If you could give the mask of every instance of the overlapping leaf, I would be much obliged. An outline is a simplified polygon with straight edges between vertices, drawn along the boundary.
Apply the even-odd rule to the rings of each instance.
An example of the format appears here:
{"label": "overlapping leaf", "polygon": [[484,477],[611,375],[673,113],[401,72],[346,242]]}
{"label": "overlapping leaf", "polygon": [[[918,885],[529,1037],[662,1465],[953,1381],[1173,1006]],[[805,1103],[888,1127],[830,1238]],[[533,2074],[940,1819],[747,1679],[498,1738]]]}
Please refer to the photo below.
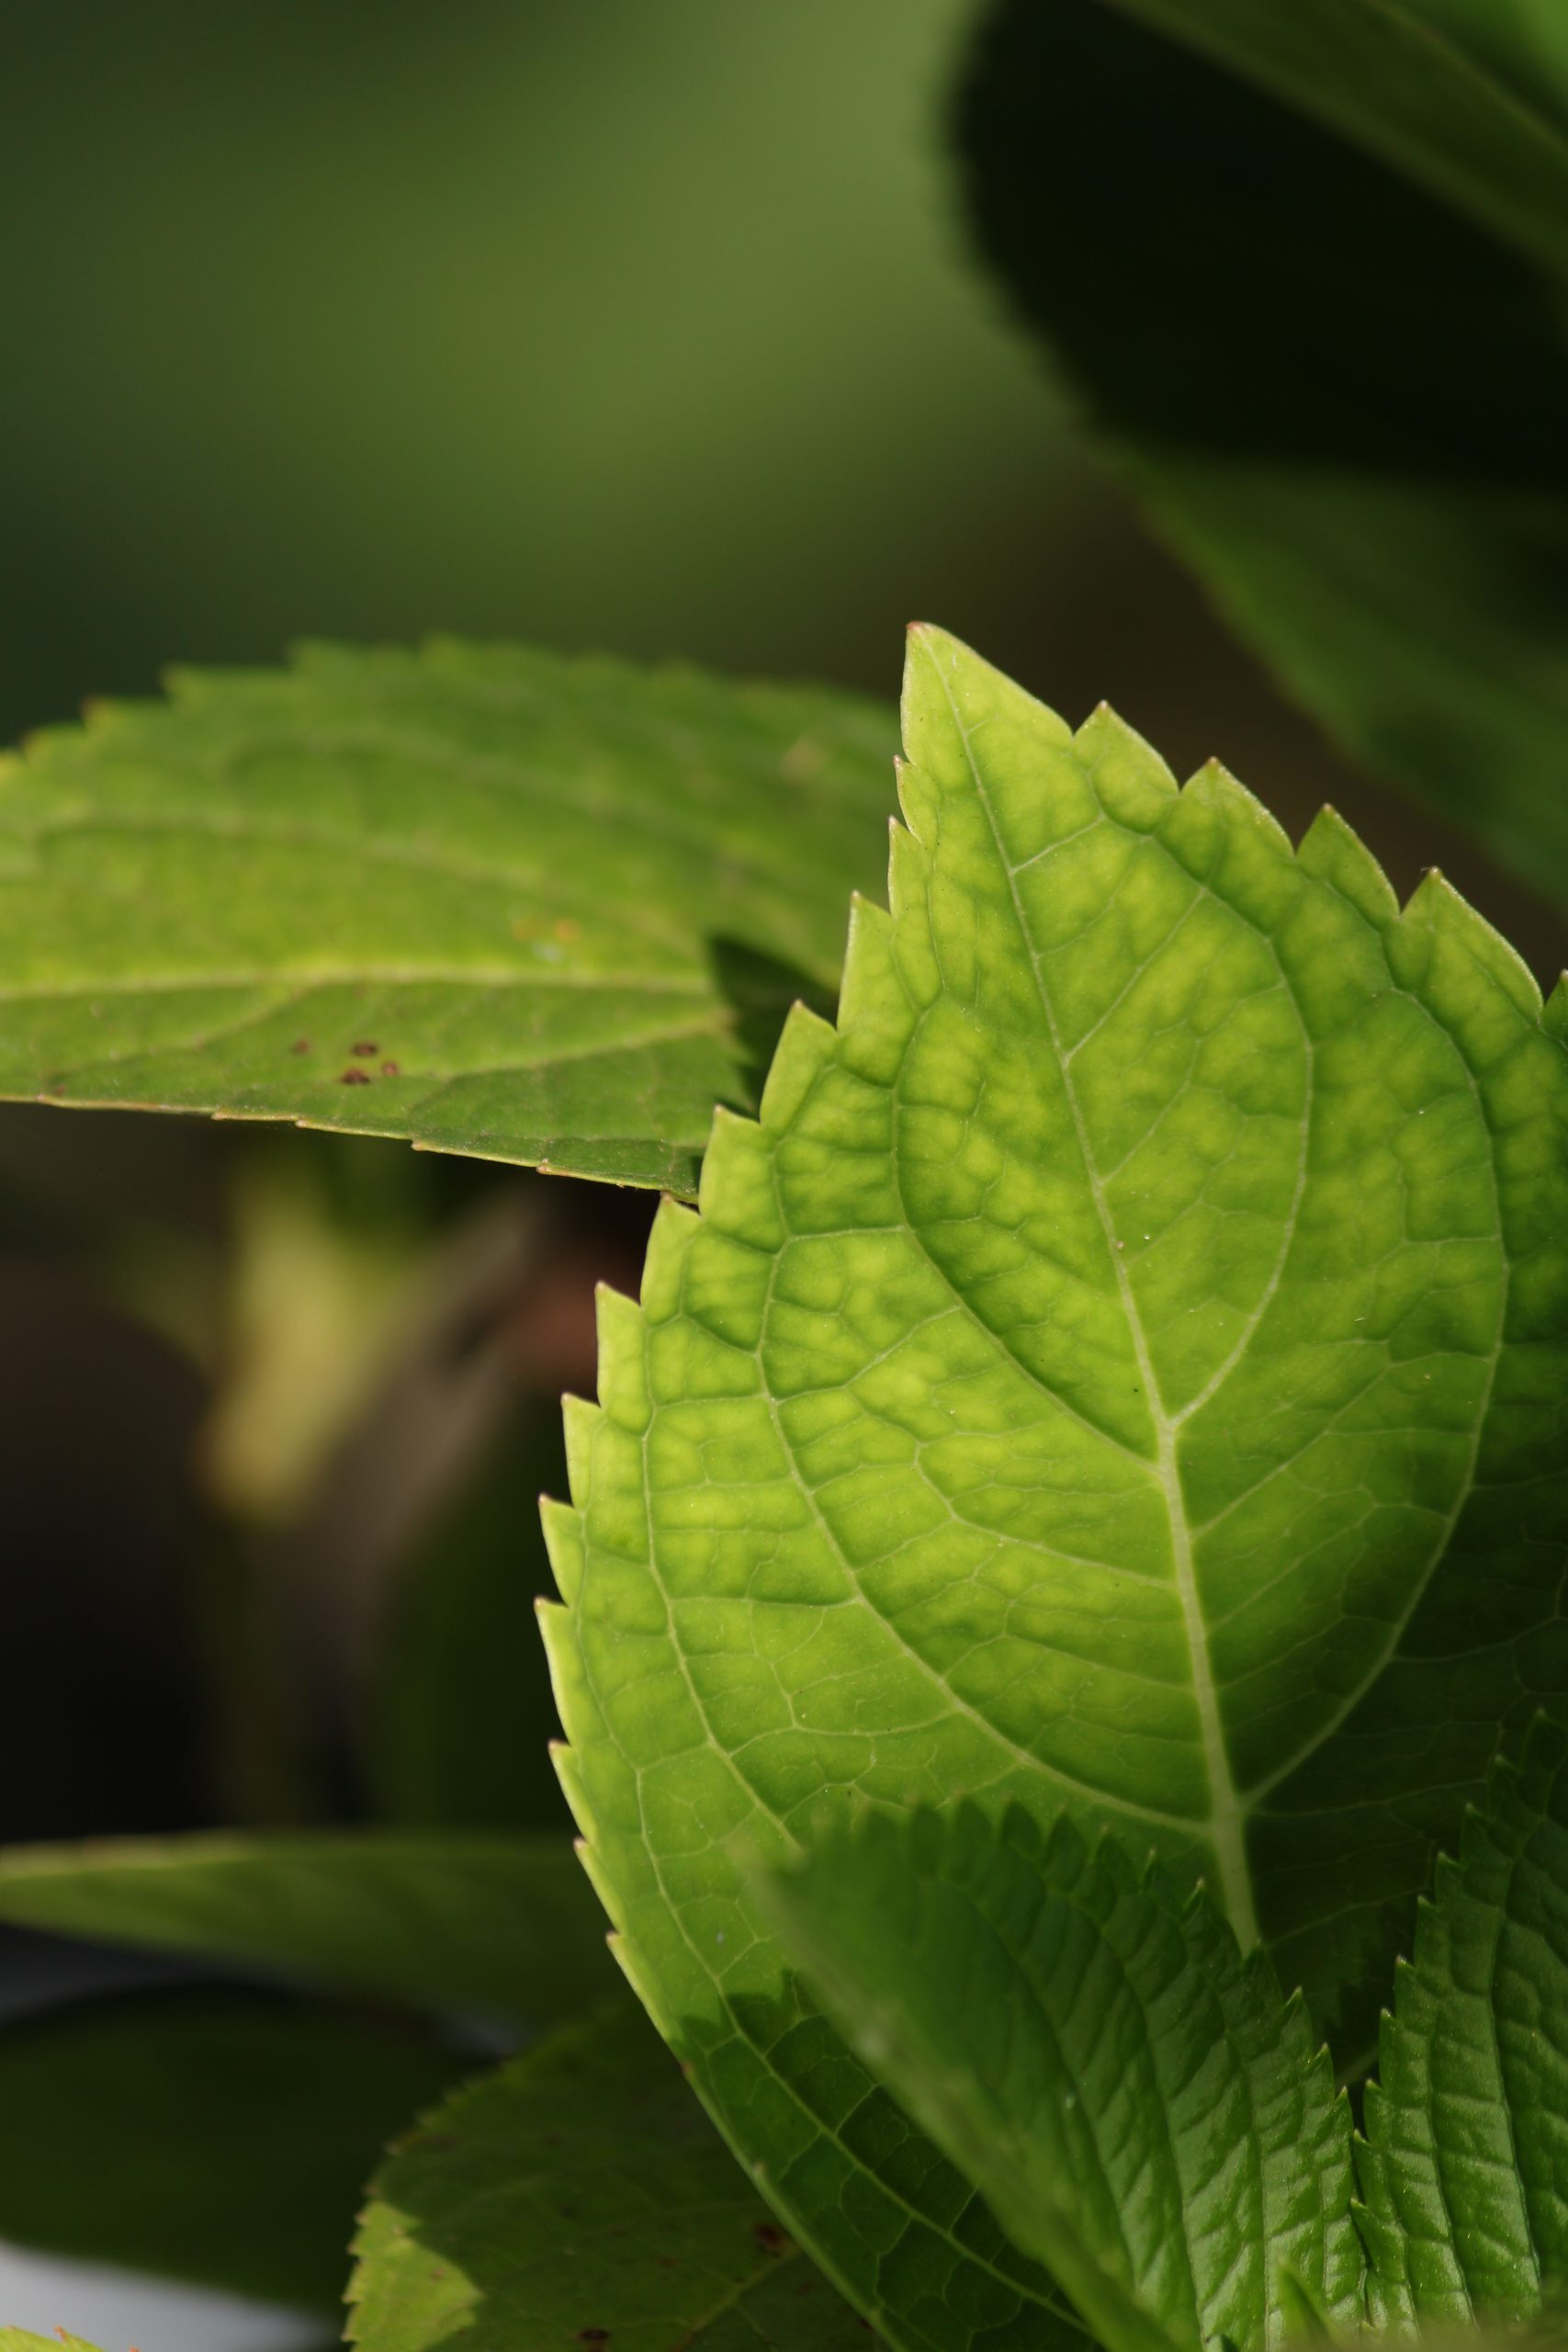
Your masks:
{"label": "overlapping leaf", "polygon": [[82,729],[51,730],[0,781],[0,1095],[290,1119],[598,1177],[690,1190],[714,1102],[750,1100],[752,1065],[794,996],[834,986],[845,889],[875,875],[886,810],[891,725],[882,710],[840,695],[728,685],[690,673],[440,644],[419,655],[309,650],[287,675],[180,675],[166,708],[108,708]]}
{"label": "overlapping leaf", "polygon": [[574,2028],[459,2092],[399,2143],[378,2175],[358,2238],[349,2337],[370,2352],[429,2352],[460,2338],[477,2352],[558,2345],[609,2346],[627,2352],[720,2352],[728,2346],[781,2347],[781,2352],[858,2352],[867,2339],[856,2317],[777,2226],[644,2019],[631,2006]]}
{"label": "overlapping leaf", "polygon": [[861,2053],[985,2195],[1016,2243],[1046,2263],[1111,2352],[1230,2342],[1240,2351],[1279,2342],[1302,2300],[1344,2324],[1361,2317],[1362,2256],[1350,2216],[1350,2119],[1323,2050],[1314,2051],[1299,1996],[1288,2006],[1261,1954],[1244,1963],[1232,1932],[1203,1894],[1181,1904],[1159,1872],[1138,1875],[1113,1838],[1091,1851],[1068,1822],[1045,1834],[1018,1807],[993,1826],[971,1807],[946,1815],[874,1816],[774,1882],[772,1903],[792,1949]]}
{"label": "overlapping leaf", "polygon": [[1568,356],[1561,288],[1568,270],[1568,68],[1550,19],[1482,0],[1001,0],[976,47],[959,118],[970,203],[981,243],[1025,317],[1063,356],[1156,525],[1211,588],[1230,624],[1353,752],[1474,829],[1526,881],[1568,900],[1568,808],[1560,787],[1568,729]]}
{"label": "overlapping leaf", "polygon": [[1400,1965],[1394,2010],[1382,2026],[1378,2081],[1366,2089],[1366,2145],[1360,2153],[1375,2314],[1387,2324],[1461,2325],[1476,2316],[1519,2322],[1562,2305],[1568,2280],[1568,1740],[1544,1718],[1533,1728],[1519,1766],[1498,1762],[1483,1809],[1467,1818],[1458,1860],[1440,1861],[1434,1901],[1422,1906],[1413,1963]]}
{"label": "overlapping leaf", "polygon": [[862,1799],[1078,1809],[1213,1883],[1246,1946],[1259,1935],[1353,2061],[1433,1853],[1483,1780],[1498,1731],[1568,1679],[1561,1605],[1567,1532],[1568,1061],[1529,977],[1498,939],[1436,879],[1401,913],[1374,864],[1332,816],[1295,853],[1258,805],[1215,768],[1179,792],[1151,752],[1103,711],[1076,734],[945,637],[914,638],[906,705],[908,831],[894,835],[894,918],[857,909],[838,1031],[802,1014],[786,1027],[757,1124],[721,1115],[705,1168],[701,1216],[667,1205],[655,1227],[640,1305],[604,1300],[600,1407],[569,1418],[574,1508],[547,1516],[565,1609],[547,1617],[570,1750],[565,1778],[635,1980],[735,2143],[768,2167],[771,2197],[860,2303],[908,2346],[1043,2324],[1032,2296],[955,2177],[887,2106],[792,1980],[746,1896],[736,1856],[782,1857]]}
{"label": "overlapping leaf", "polygon": [[55,1848],[20,1848],[0,1854],[0,1920],[71,1935],[152,1947],[285,1972],[343,1989],[435,2007],[493,2012],[537,2026],[591,2002],[618,1981],[604,1948],[604,1921],[564,1838],[458,1833],[387,1832],[201,1836]]}

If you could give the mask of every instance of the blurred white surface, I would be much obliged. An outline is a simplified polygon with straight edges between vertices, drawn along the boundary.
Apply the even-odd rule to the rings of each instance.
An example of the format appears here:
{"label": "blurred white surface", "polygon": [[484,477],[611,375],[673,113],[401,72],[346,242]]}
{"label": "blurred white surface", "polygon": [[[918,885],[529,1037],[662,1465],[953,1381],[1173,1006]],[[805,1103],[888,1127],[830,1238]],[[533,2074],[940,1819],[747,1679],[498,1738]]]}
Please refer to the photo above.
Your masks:
{"label": "blurred white surface", "polygon": [[113,2268],[41,2257],[0,2244],[0,2323],[48,2336],[62,2328],[108,2352],[299,2352],[322,2341],[321,2323],[212,2291],[145,2278]]}

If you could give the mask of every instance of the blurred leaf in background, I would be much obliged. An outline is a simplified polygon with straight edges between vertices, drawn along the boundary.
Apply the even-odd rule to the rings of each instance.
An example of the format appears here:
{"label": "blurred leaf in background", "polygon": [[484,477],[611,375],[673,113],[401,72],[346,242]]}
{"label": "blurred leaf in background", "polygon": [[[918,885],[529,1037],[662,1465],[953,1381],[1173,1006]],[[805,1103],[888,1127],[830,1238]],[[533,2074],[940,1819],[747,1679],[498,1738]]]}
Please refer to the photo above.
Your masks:
{"label": "blurred leaf in background", "polygon": [[367,2178],[381,2145],[477,2063],[475,2053],[420,2023],[279,1995],[228,1988],[127,1995],[70,2005],[9,2030],[0,2042],[0,2085],[7,2127],[0,2149],[0,2228],[13,2243],[204,2283],[331,2316],[342,2292],[344,2245]]}
{"label": "blurred leaf in background", "polygon": [[1016,305],[1063,357],[1155,525],[1207,583],[1228,622],[1348,750],[1474,831],[1513,872],[1568,902],[1568,800],[1562,748],[1568,707],[1568,38],[1527,0],[1306,0],[1287,11],[1236,0],[1002,0],[986,17],[957,117],[976,231]]}

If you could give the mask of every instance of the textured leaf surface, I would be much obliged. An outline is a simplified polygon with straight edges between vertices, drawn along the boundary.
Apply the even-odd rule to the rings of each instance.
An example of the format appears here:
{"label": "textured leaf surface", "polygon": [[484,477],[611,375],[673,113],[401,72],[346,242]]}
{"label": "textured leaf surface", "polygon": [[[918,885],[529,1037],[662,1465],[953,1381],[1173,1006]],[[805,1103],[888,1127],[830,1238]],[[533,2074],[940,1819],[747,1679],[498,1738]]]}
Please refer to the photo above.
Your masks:
{"label": "textured leaf surface", "polygon": [[1387,2324],[1461,2324],[1472,2318],[1528,2319],[1568,2290],[1568,1752],[1564,1734],[1543,1718],[1531,1731],[1519,1766],[1498,1762],[1483,1809],[1467,1817],[1458,1860],[1440,1860],[1434,1900],[1422,1905],[1413,1963],[1400,1963],[1394,2012],[1382,2025],[1378,2081],[1366,2089],[1366,2146],[1360,2151],[1375,2313]]}
{"label": "textured leaf surface", "polygon": [[238,1993],[159,1993],[81,2003],[0,2033],[0,2238],[46,2251],[193,2281],[333,2315],[339,2309],[349,2239],[365,2183],[389,2137],[451,2086],[472,2059],[413,2030],[331,2006]]}
{"label": "textured leaf surface", "polygon": [[1300,2295],[1342,2324],[1359,2319],[1362,2258],[1351,2219],[1349,2112],[1323,2049],[1314,2050],[1299,1996],[1288,2007],[1263,1956],[1243,1962],[1231,1929],[1202,1894],[1181,1903],[1159,1872],[1138,1873],[1114,1838],[1091,1850],[1068,1822],[1045,1834],[1018,1807],[993,1825],[969,1806],[945,1815],[873,1816],[854,1833],[811,1850],[803,1868],[775,1880],[771,1901],[791,1947],[865,2060],[983,2192],[1016,2243],[1047,2264],[1102,2341],[1121,2352],[1149,2345],[1259,2346],[1282,2340]]}
{"label": "textured leaf surface", "polygon": [[378,2174],[357,2242],[349,2336],[370,2352],[428,2352],[460,2340],[469,2352],[547,2352],[608,2344],[622,2352],[740,2352],[740,2347],[799,2347],[799,2352],[858,2352],[867,2338],[857,2318],[773,2222],[641,2014],[630,2006],[574,2028],[459,2092],[400,2143]]}
{"label": "textured leaf surface", "polygon": [[1295,854],[1259,806],[1215,768],[1179,792],[1152,752],[1104,712],[1076,734],[948,638],[914,638],[906,708],[908,831],[894,834],[894,918],[857,910],[838,1031],[802,1014],[786,1027],[757,1124],[721,1114],[705,1166],[701,1217],[670,1204],[656,1221],[639,1306],[603,1299],[600,1407],[569,1414],[574,1509],[547,1515],[565,1610],[546,1612],[570,1752],[564,1775],[633,1977],[737,2145],[769,2166],[770,2196],[878,2323],[911,2344],[1038,2325],[953,2175],[919,2147],[792,1983],[746,1898],[736,1856],[783,1857],[866,1797],[892,1804],[1018,1798],[1040,1819],[1074,1806],[1214,1883],[1246,1945],[1260,1933],[1353,2056],[1439,1839],[1483,1782],[1498,1729],[1568,1679],[1563,1631],[1568,1066],[1524,969],[1439,881],[1400,913],[1373,862],[1329,816]]}
{"label": "textured leaf surface", "polygon": [[1568,262],[1561,204],[1526,192],[1529,156],[1559,189],[1568,170],[1568,78],[1555,12],[1479,0],[1314,0],[1286,8],[1244,0],[1001,0],[975,54],[960,118],[971,208],[981,243],[1027,321],[1049,339],[1080,383],[1156,525],[1211,587],[1227,620],[1350,750],[1474,830],[1526,881],[1568,902],[1568,807],[1560,786],[1568,727],[1568,345],[1560,288]]}
{"label": "textured leaf surface", "polygon": [[207,1836],[73,1847],[16,1849],[0,1855],[0,1920],[60,1933],[164,1949],[276,1969],[354,1991],[451,2009],[473,2008],[544,2023],[611,1991],[619,1980],[604,1949],[604,1922],[564,1837],[390,1832],[256,1836]]}
{"label": "textured leaf surface", "polygon": [[169,707],[106,709],[83,729],[49,731],[0,776],[0,1095],[290,1119],[618,1181],[690,1190],[715,1100],[750,1100],[750,1065],[796,993],[833,989],[846,889],[875,875],[888,799],[889,718],[844,695],[728,685],[690,673],[440,644],[419,655],[310,650],[288,674],[179,676]]}

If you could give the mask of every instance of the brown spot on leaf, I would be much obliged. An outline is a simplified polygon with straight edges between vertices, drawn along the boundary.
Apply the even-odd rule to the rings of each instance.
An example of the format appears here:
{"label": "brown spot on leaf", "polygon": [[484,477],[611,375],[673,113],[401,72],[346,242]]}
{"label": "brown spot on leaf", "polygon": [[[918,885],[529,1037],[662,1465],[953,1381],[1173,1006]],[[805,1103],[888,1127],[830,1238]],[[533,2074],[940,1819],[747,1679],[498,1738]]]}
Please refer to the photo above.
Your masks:
{"label": "brown spot on leaf", "polygon": [[341,1073],[340,1082],[346,1085],[367,1085],[372,1082],[368,1073],[359,1069],[350,1068]]}
{"label": "brown spot on leaf", "polygon": [[753,2234],[760,2246],[771,2253],[779,2253],[783,2251],[786,2242],[784,2233],[777,2224],[771,2222],[762,2222],[754,2225]]}
{"label": "brown spot on leaf", "polygon": [[310,1040],[302,1037],[295,1040],[289,1049],[292,1054],[298,1056],[306,1054],[310,1051]]}
{"label": "brown spot on leaf", "polygon": [[355,1057],[366,1058],[374,1057],[379,1049],[378,1044],[371,1040],[360,1040],[355,1042],[350,1049]]}
{"label": "brown spot on leaf", "polygon": [[578,2331],[576,2340],[580,2343],[587,2345],[599,2345],[609,2341],[610,2331],[603,2327],[590,2326]]}
{"label": "brown spot on leaf", "polygon": [[380,1067],[381,1076],[389,1078],[399,1076],[399,1065],[395,1060],[388,1059],[382,1061]]}

